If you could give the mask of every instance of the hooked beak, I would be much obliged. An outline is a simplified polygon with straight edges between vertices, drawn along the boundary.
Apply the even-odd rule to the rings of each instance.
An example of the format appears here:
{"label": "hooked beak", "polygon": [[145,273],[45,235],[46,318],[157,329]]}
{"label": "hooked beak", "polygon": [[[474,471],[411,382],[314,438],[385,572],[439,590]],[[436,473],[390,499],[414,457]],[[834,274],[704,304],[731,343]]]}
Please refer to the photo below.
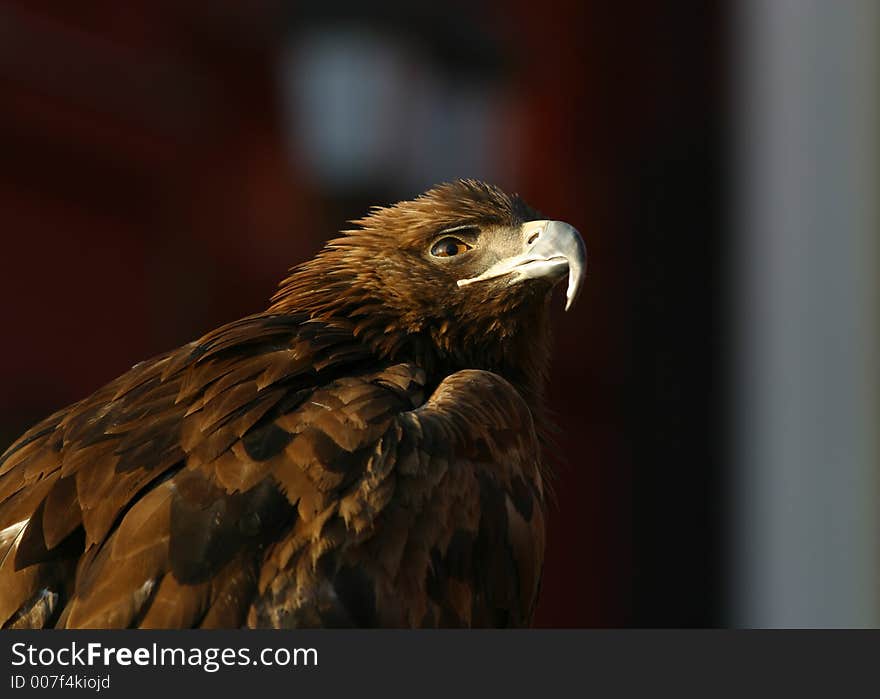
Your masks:
{"label": "hooked beak", "polygon": [[482,281],[510,275],[509,284],[514,284],[525,280],[548,277],[559,282],[567,273],[568,279],[566,311],[572,307],[580,291],[586,270],[586,252],[584,243],[578,231],[569,224],[559,221],[540,220],[525,222],[521,227],[524,248],[521,254],[499,261],[479,276],[456,281],[459,287]]}

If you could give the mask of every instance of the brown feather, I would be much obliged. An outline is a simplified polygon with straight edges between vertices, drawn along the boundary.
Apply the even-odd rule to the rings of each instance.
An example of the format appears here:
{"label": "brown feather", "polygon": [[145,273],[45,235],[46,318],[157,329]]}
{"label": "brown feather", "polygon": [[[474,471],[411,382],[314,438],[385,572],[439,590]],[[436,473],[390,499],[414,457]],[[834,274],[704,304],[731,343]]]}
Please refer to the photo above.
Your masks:
{"label": "brown feather", "polygon": [[436,188],[418,199],[375,211],[290,275],[267,311],[234,321],[181,348],[142,363],[81,402],[51,416],[25,434],[0,457],[0,625],[65,627],[408,626],[526,625],[530,621],[537,596],[544,551],[544,485],[540,444],[547,427],[542,405],[548,347],[545,303],[474,287],[465,296],[440,293],[420,251],[442,228],[457,225],[512,227],[535,215],[521,200],[482,183],[464,181]]}

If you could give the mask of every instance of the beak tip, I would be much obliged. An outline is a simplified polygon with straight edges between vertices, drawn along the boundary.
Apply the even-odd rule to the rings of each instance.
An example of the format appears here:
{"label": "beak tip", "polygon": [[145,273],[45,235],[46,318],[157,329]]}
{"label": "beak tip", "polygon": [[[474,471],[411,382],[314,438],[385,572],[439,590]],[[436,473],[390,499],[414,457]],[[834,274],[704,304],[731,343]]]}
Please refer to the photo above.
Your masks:
{"label": "beak tip", "polygon": [[569,287],[566,294],[566,298],[565,311],[567,312],[572,309],[575,305],[579,294],[579,289]]}
{"label": "beak tip", "polygon": [[579,264],[577,269],[570,269],[569,274],[568,286],[566,292],[566,299],[565,312],[571,310],[575,305],[581,290],[583,278],[583,267]]}

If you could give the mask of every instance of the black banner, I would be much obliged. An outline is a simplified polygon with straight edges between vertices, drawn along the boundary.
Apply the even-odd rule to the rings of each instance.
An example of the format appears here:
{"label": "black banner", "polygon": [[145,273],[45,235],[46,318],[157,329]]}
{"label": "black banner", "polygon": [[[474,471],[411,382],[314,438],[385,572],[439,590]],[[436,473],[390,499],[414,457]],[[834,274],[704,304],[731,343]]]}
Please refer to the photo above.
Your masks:
{"label": "black banner", "polygon": [[829,691],[872,686],[871,664],[880,640],[880,633],[872,631],[438,631],[333,631],[115,631],[82,631],[2,632],[6,675],[0,679],[0,696],[91,694],[103,696],[155,696],[157,692],[249,697],[256,693],[277,692],[290,697],[316,692],[329,697],[348,690],[370,698],[448,694],[454,697],[484,695],[588,696],[590,692],[692,693],[704,696],[747,696],[766,689]]}

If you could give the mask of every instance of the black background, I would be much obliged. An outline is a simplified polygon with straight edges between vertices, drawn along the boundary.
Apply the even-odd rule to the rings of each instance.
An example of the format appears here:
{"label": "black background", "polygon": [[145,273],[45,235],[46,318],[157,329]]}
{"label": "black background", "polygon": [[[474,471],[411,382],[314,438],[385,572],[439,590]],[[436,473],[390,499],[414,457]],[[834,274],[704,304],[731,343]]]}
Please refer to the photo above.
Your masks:
{"label": "black background", "polygon": [[[515,165],[497,183],[517,190],[548,216],[569,221],[583,232],[591,260],[585,292],[574,312],[565,316],[557,302],[557,344],[549,397],[563,432],[560,442],[567,463],[557,481],[538,626],[712,626],[724,623],[722,497],[725,462],[723,434],[725,187],[726,6],[718,3],[612,3],[597,1],[449,3],[423,14],[403,3],[360,16],[396,37],[406,33],[429,45],[432,60],[454,85],[489,81],[514,95],[494,131],[518,124]],[[288,267],[311,256],[346,220],[396,196],[380,185],[344,192],[323,186],[302,162],[287,160],[274,67],[283,42],[315,22],[340,19],[298,4],[133,2],[57,4],[37,0],[0,6],[0,153],[0,232],[4,265],[0,281],[0,449],[44,415],[84,396],[140,360],[190,340],[218,324],[261,309]]]}

